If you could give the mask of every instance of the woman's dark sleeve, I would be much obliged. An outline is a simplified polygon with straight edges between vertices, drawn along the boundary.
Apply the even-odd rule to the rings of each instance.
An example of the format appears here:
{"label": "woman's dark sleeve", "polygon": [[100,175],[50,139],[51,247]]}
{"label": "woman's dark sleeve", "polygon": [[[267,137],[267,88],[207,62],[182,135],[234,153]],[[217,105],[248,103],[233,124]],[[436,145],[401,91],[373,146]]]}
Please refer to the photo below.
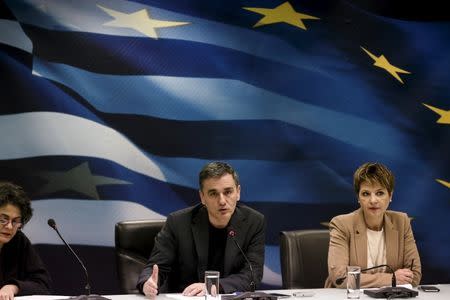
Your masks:
{"label": "woman's dark sleeve", "polygon": [[19,290],[17,296],[28,295],[43,295],[50,294],[51,288],[51,282],[49,274],[44,265],[40,257],[26,236],[22,233],[18,231],[19,242],[13,250],[17,253],[9,253],[13,256],[17,256],[16,265],[11,265],[12,269],[11,277],[7,280],[5,284],[14,284],[18,286]]}

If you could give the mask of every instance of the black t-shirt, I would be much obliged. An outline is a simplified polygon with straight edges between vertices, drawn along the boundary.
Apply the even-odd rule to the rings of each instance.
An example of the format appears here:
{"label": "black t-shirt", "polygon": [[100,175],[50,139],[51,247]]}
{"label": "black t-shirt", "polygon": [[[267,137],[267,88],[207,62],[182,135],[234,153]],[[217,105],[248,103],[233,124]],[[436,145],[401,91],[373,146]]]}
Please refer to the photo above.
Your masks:
{"label": "black t-shirt", "polygon": [[219,229],[209,224],[209,235],[208,266],[208,270],[219,271],[222,277],[224,270],[224,259],[225,249],[227,238],[227,233],[226,228]]}

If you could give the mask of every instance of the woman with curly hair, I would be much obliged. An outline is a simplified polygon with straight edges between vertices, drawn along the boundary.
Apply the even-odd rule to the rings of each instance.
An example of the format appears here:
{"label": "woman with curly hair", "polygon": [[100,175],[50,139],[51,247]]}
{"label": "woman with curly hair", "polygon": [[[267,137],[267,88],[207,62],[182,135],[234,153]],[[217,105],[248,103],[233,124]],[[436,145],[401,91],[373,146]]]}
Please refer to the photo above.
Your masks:
{"label": "woman with curly hair", "polygon": [[0,299],[5,300],[12,300],[16,296],[36,294],[49,294],[50,288],[50,280],[49,275],[36,251],[34,249],[29,240],[21,230],[26,223],[31,219],[32,215],[31,201],[22,188],[14,184],[7,182],[0,182]]}

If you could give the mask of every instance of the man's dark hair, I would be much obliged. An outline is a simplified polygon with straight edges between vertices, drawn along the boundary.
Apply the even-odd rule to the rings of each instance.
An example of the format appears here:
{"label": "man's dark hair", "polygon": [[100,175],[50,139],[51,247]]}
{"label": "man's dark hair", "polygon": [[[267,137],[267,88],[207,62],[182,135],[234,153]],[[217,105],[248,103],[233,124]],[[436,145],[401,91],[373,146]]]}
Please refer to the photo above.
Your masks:
{"label": "man's dark hair", "polygon": [[200,189],[201,191],[203,187],[203,183],[206,179],[213,178],[219,178],[227,174],[231,174],[235,182],[236,186],[239,186],[239,179],[238,175],[234,169],[228,164],[224,162],[210,162],[203,167],[199,174],[199,183]]}
{"label": "man's dark hair", "polygon": [[26,224],[31,218],[33,213],[31,206],[31,201],[25,192],[21,187],[10,182],[0,182],[0,208],[8,204],[18,207],[21,213],[22,224]]}

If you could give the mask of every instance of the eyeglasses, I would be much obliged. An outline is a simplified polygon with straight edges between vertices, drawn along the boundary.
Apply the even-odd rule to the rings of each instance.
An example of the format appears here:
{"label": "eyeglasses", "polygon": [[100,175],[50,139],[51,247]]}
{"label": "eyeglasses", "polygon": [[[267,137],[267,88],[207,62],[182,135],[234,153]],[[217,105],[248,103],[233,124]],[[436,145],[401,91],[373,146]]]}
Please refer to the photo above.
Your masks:
{"label": "eyeglasses", "polygon": [[11,223],[12,227],[16,229],[22,226],[22,220],[18,219],[13,219],[11,220],[7,218],[1,217],[0,218],[0,225],[4,227]]}

